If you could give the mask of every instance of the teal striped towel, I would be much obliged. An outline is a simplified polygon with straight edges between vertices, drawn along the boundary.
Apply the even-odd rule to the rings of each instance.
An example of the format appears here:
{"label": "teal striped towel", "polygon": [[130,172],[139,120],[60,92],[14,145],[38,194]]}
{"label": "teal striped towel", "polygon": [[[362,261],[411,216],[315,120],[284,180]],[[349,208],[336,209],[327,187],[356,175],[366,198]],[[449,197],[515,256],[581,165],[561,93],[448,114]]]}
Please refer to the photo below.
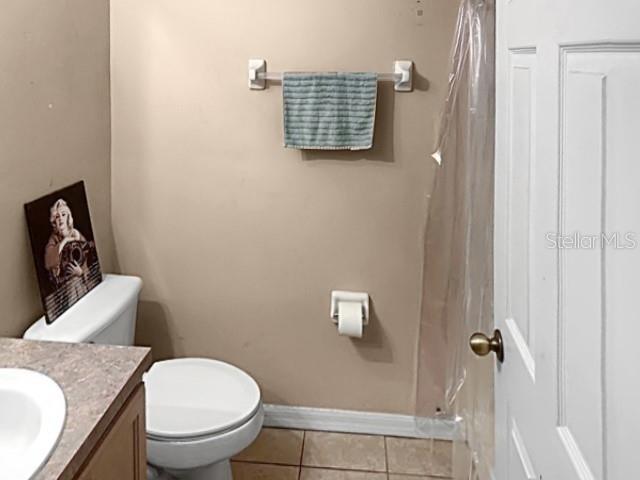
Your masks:
{"label": "teal striped towel", "polygon": [[372,148],[377,94],[377,73],[283,73],[284,147],[300,149],[363,150]]}

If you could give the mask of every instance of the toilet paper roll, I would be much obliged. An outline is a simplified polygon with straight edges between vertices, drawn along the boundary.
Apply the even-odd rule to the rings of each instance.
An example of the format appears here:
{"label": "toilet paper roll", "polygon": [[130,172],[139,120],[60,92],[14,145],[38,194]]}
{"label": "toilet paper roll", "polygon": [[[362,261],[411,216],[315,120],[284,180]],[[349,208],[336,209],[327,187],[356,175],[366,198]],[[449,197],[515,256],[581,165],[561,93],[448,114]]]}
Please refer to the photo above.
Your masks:
{"label": "toilet paper roll", "polygon": [[362,303],[358,302],[340,301],[342,302],[338,302],[338,330],[340,335],[358,338],[362,338],[363,328]]}

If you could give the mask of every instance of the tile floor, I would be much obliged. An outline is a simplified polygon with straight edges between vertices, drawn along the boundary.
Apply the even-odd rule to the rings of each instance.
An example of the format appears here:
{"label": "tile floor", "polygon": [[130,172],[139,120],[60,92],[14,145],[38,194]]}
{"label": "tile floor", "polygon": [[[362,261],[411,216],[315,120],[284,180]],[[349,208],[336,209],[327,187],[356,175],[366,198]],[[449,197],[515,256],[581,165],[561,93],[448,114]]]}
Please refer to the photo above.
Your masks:
{"label": "tile floor", "polygon": [[233,459],[232,465],[234,480],[443,480],[451,477],[451,442],[435,440],[429,440],[297,430],[265,428],[253,444]]}

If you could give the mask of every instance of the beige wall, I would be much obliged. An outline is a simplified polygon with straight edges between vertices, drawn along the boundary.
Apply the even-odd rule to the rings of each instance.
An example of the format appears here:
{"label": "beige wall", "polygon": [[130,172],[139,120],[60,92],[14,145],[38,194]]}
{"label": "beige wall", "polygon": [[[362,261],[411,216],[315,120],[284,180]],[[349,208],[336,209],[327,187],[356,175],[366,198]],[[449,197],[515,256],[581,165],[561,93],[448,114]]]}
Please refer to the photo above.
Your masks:
{"label": "beige wall", "polygon": [[86,181],[101,260],[107,269],[113,268],[113,242],[110,226],[109,99],[109,13],[107,0],[3,0],[0,17],[0,154],[0,222],[2,229],[0,240],[0,303],[1,307],[0,336],[18,336],[42,313],[24,216],[23,203],[80,179]]}
{"label": "beige wall", "polygon": [[[297,0],[242,0],[219,2],[196,0],[111,0],[111,21],[113,220],[120,270],[141,275],[145,281],[138,331],[138,342],[154,346],[156,357],[195,355],[216,357],[241,366],[258,379],[268,402],[287,404],[408,413],[414,410],[417,336],[419,324],[424,221],[433,168],[428,157],[434,123],[444,91],[449,47],[457,2],[450,0],[423,0],[426,12],[421,26],[415,17],[415,0],[326,0],[321,3]],[[390,70],[393,59],[414,59],[419,74],[414,94],[394,94],[390,83],[381,86],[374,150],[357,153],[303,153],[282,148],[281,88],[277,84],[258,92],[247,89],[247,59],[265,57],[271,70]],[[370,292],[374,319],[362,341],[339,337],[328,316],[331,289],[350,289]],[[444,368],[437,358],[429,368]],[[434,409],[436,398],[424,399]]]}

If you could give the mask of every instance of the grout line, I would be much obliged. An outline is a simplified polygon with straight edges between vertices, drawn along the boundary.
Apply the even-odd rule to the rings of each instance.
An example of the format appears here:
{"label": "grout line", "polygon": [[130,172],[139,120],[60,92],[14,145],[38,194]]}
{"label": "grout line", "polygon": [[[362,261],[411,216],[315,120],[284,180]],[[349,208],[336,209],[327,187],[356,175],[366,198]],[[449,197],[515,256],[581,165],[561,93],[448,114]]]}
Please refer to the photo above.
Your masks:
{"label": "grout line", "polygon": [[303,430],[303,435],[301,448],[299,461],[299,465],[298,480],[301,480],[302,474],[302,462],[304,453],[306,436],[306,430]]}
{"label": "grout line", "polygon": [[305,430],[303,433],[302,444],[300,454],[299,463],[300,467],[302,464],[304,453],[306,438],[307,431]]}
{"label": "grout line", "polygon": [[455,480],[451,477],[446,477],[429,475],[410,473],[403,473],[399,474],[397,473],[393,473],[394,475],[398,475],[402,477],[413,478],[420,479],[427,478],[430,480]]}
{"label": "grout line", "polygon": [[231,462],[236,463],[248,464],[263,465],[269,465],[285,467],[298,467],[299,465],[289,463],[285,463],[269,461],[244,460],[231,460]]}
{"label": "grout line", "polygon": [[388,456],[387,441],[387,437],[383,436],[384,451],[385,457],[385,468],[387,475],[387,480],[389,480],[389,465]]}
{"label": "grout line", "polygon": [[[341,467],[319,466],[305,466],[306,469],[324,470],[328,470],[340,472],[366,473],[379,474],[384,474],[389,475],[389,473],[381,471],[356,469]],[[296,465],[277,463],[250,461],[243,461],[233,460],[233,463],[257,465],[275,466],[296,468]],[[398,475],[420,479],[424,478],[425,474],[406,473],[402,473]],[[432,476],[426,475],[428,477],[439,480],[454,480],[450,477]],[[298,479],[300,479],[302,468],[301,466],[298,476]]]}
{"label": "grout line", "polygon": [[[328,470],[340,472],[366,473],[381,474],[386,474],[386,471],[367,470],[350,468],[343,467],[321,466],[313,466],[307,465],[303,468],[309,469],[324,470]],[[442,479],[445,480],[447,479]]]}

